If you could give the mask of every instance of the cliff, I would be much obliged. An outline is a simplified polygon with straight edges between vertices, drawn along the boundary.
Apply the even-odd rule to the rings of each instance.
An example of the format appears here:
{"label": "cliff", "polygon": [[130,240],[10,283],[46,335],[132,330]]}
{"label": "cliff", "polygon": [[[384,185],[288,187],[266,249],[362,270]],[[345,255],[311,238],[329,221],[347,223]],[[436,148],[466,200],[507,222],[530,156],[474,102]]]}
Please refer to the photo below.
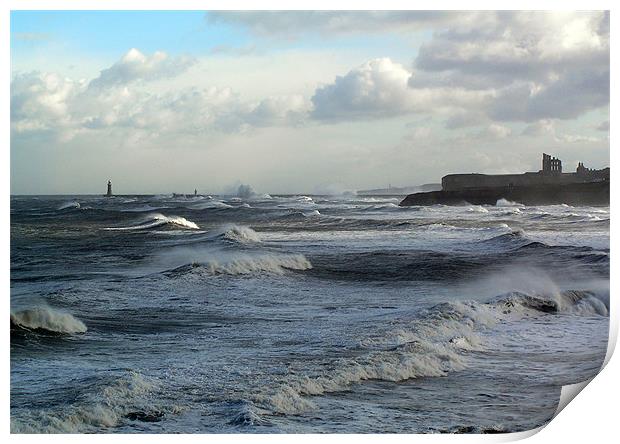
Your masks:
{"label": "cliff", "polygon": [[526,205],[541,205],[564,204],[577,206],[582,205],[609,205],[609,198],[610,192],[609,181],[600,182],[522,186],[487,187],[483,188],[446,191],[438,191],[410,194],[401,202],[399,206],[430,205],[436,204],[453,205],[463,205],[467,204],[484,205],[495,205],[500,198]]}

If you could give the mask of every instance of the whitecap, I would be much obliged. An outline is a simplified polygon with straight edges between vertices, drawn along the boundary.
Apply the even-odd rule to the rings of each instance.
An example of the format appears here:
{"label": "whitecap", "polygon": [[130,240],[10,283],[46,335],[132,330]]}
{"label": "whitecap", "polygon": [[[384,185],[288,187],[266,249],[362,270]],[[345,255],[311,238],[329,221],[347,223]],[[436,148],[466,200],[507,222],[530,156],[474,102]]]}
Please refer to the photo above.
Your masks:
{"label": "whitecap", "polygon": [[86,325],[81,321],[68,313],[47,307],[40,306],[16,311],[11,311],[10,316],[11,324],[24,329],[31,330],[43,330],[54,333],[70,334],[77,333],[83,333],[87,331]]}

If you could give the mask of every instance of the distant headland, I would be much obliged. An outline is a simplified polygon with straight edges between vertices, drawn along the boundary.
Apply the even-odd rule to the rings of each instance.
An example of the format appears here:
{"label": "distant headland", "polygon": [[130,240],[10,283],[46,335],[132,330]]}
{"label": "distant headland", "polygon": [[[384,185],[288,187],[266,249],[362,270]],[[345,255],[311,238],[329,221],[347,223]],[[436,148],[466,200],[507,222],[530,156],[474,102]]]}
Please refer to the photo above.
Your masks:
{"label": "distant headland", "polygon": [[609,205],[610,167],[599,170],[586,168],[583,163],[579,163],[575,172],[569,173],[562,172],[562,161],[543,152],[542,159],[542,167],[541,171],[518,174],[488,175],[484,174],[452,174],[442,177],[441,191],[423,192],[407,195],[400,205],[405,206],[440,204],[451,205],[474,204],[478,205],[485,204],[492,205],[501,199],[513,201],[526,205],[566,204],[573,205]]}

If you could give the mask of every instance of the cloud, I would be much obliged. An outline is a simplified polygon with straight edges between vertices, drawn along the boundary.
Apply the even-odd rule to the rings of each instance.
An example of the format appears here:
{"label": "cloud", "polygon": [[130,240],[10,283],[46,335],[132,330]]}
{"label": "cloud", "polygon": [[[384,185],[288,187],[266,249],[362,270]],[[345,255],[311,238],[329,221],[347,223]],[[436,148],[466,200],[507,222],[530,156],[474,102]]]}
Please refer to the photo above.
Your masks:
{"label": "cloud", "polygon": [[410,88],[408,85],[414,73],[388,58],[370,60],[345,75],[336,77],[333,83],[317,88],[311,100],[314,106],[312,117],[324,121],[330,120],[335,121],[358,119],[378,119],[413,113],[422,113],[446,115],[463,114],[473,107],[478,107],[488,101],[488,93],[484,91],[473,91],[458,87]]}
{"label": "cloud", "polygon": [[50,40],[52,38],[50,34],[45,33],[29,32],[17,32],[12,34],[12,38],[19,41],[25,41],[29,42],[42,41]]}
{"label": "cloud", "polygon": [[227,24],[245,27],[255,34],[263,36],[281,36],[296,37],[306,33],[331,34],[390,32],[411,31],[447,23],[452,18],[458,15],[458,12],[446,11],[211,11],[206,16],[207,22],[211,24]]}
{"label": "cloud", "polygon": [[414,101],[413,92],[406,86],[411,73],[401,65],[393,62],[388,58],[372,60],[352,70],[344,76],[338,76],[332,84],[320,87],[316,90],[312,99],[314,107],[313,116],[321,120],[326,119],[353,118],[379,116],[392,116],[408,112],[414,107]]}
{"label": "cloud", "polygon": [[324,121],[382,118],[412,113],[427,113],[444,119],[448,129],[494,122],[533,122],[543,119],[573,119],[588,111],[609,105],[610,79],[609,60],[609,15],[604,12],[553,13],[500,11],[463,13],[459,18],[435,33],[430,41],[422,45],[411,70],[386,58],[372,60],[316,90],[312,100],[314,107],[313,117]]}
{"label": "cloud", "polygon": [[250,45],[241,46],[217,45],[211,48],[210,53],[213,54],[221,54],[239,56],[245,56],[254,54],[257,52],[257,48],[255,44],[248,44]]}
{"label": "cloud", "polygon": [[555,126],[553,121],[547,119],[543,119],[526,126],[522,131],[521,135],[535,137],[547,135],[551,134],[555,134]]}
{"label": "cloud", "polygon": [[476,135],[481,138],[496,139],[503,139],[509,137],[512,133],[511,128],[497,124],[491,124]]}
{"label": "cloud", "polygon": [[142,54],[139,50],[132,48],[117,62],[109,68],[102,70],[99,76],[90,82],[90,87],[97,88],[103,88],[111,86],[124,85],[140,80],[145,81],[176,77],[195,63],[195,60],[189,57],[183,57],[169,58],[166,53],[159,51],[150,56]]}
{"label": "cloud", "polygon": [[431,41],[422,45],[414,64],[415,70],[420,74],[412,77],[409,83],[413,89],[432,87],[460,87],[471,90],[487,90],[495,96],[482,110],[490,119],[498,121],[535,121],[541,119],[572,119],[590,110],[605,106],[609,103],[609,14],[605,12],[500,12],[475,13],[467,19],[457,21],[446,30],[436,33]]}
{"label": "cloud", "polygon": [[73,80],[54,73],[43,73],[33,72],[15,75],[11,87],[11,127],[15,134],[48,132],[63,140],[69,140],[77,134],[87,132],[119,132],[148,134],[151,139],[164,135],[179,134],[196,135],[211,132],[245,132],[253,128],[273,126],[293,126],[303,123],[310,108],[310,102],[301,95],[288,95],[270,96],[256,101],[245,101],[230,88],[213,86],[204,88],[186,87],[159,93],[133,84],[135,79],[153,79],[172,74],[167,58],[158,53],[149,58],[132,49],[121,60],[102,72],[101,76],[90,82]]}
{"label": "cloud", "polygon": [[11,83],[11,120],[12,128],[18,132],[54,130],[52,129],[66,125],[70,119],[68,103],[72,100],[83,85],[54,73],[43,73],[33,72],[26,74],[18,74]]}

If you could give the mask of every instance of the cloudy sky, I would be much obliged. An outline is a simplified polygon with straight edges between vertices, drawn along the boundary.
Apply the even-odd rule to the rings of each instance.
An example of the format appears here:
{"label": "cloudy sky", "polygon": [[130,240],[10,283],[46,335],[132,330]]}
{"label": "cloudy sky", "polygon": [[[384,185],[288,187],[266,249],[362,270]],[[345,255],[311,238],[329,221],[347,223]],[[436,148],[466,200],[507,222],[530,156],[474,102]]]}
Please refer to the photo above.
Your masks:
{"label": "cloudy sky", "polygon": [[299,12],[111,12],[11,12],[11,194],[101,193],[110,177],[117,193],[221,192],[240,182],[251,184],[257,191],[318,193],[439,182],[442,175],[457,172],[507,173],[538,170],[542,151],[561,157],[566,170],[574,170],[579,160],[597,168],[609,165],[609,15],[603,12]]}

